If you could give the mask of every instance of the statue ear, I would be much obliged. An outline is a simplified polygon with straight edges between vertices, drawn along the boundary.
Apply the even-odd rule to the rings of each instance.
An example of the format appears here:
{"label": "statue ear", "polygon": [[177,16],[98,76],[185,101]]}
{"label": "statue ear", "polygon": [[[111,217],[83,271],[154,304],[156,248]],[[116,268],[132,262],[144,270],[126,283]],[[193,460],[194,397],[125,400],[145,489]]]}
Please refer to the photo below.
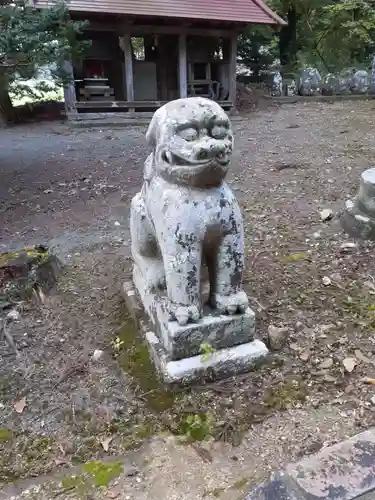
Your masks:
{"label": "statue ear", "polygon": [[157,131],[159,127],[159,116],[158,112],[155,112],[147,130],[146,135],[146,139],[149,145],[153,147],[153,148],[156,146],[157,142]]}

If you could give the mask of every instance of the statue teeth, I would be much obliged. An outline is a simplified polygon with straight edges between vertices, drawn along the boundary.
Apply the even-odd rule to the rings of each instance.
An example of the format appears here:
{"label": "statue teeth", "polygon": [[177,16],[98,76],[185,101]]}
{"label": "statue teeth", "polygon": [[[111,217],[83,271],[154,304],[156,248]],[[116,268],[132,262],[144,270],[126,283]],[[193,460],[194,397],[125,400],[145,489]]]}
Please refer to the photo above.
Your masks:
{"label": "statue teeth", "polygon": [[170,151],[166,151],[166,157],[168,161],[168,163],[172,164],[173,159],[172,154]]}

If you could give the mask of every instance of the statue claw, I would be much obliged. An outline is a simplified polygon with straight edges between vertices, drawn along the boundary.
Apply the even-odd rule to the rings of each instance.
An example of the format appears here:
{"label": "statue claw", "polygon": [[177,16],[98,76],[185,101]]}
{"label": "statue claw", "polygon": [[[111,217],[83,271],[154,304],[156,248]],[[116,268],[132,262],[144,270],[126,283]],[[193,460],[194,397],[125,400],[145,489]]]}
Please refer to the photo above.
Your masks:
{"label": "statue claw", "polygon": [[196,322],[200,319],[201,315],[199,308],[196,306],[184,306],[177,304],[171,304],[170,311],[170,320],[176,320],[180,326],[184,326],[189,322]]}
{"label": "statue claw", "polygon": [[243,291],[241,291],[227,296],[216,294],[211,302],[212,307],[216,308],[222,314],[233,315],[239,312],[244,313],[248,306],[248,299],[246,293]]}

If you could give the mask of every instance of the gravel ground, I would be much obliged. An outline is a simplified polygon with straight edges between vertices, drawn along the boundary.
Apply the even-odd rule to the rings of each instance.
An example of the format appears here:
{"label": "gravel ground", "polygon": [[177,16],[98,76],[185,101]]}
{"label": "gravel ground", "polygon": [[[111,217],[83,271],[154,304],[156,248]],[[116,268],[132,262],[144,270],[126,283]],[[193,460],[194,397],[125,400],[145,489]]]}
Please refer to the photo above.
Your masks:
{"label": "gravel ground", "polygon": [[[130,198],[140,185],[142,162],[146,155],[143,129],[72,131],[63,126],[8,130],[0,135],[1,215],[0,241],[4,249],[34,242],[51,241],[68,266],[55,293],[41,306],[27,304],[11,331],[22,352],[18,361],[4,344],[1,348],[0,387],[0,424],[1,478],[5,482],[58,471],[65,476],[64,488],[53,483],[34,493],[29,491],[19,498],[117,498],[121,500],[234,498],[284,463],[301,457],[375,424],[375,386],[363,382],[364,377],[375,377],[374,312],[375,278],[372,274],[373,244],[351,244],[340,229],[337,216],[346,198],[356,192],[360,172],[371,165],[375,144],[372,102],[288,104],[277,110],[257,113],[235,124],[236,149],[229,181],[239,199],[245,218],[247,263],[244,283],[258,316],[257,335],[266,340],[269,328],[288,337],[282,349],[272,356],[268,365],[247,376],[182,393],[166,394],[152,380],[144,353],[121,302],[121,283],[130,270],[127,217]],[[83,474],[72,484],[69,465],[120,456],[126,467],[109,489],[92,488]],[[319,211],[330,208],[335,216],[323,223]],[[4,488],[3,499],[18,491]],[[99,361],[93,355],[94,349],[104,351]]]}
{"label": "gravel ground", "polygon": [[[122,131],[107,131],[95,129],[91,131],[71,129],[67,126],[48,123],[0,131],[0,214],[2,223],[0,229],[0,248],[16,248],[32,242],[50,241],[63,246],[62,251],[66,251],[68,247],[87,243],[83,237],[87,234],[105,235],[113,232],[115,220],[127,219],[127,207],[132,196],[141,182],[145,142],[143,137],[145,128],[129,127]],[[65,238],[68,244],[63,245]]]}

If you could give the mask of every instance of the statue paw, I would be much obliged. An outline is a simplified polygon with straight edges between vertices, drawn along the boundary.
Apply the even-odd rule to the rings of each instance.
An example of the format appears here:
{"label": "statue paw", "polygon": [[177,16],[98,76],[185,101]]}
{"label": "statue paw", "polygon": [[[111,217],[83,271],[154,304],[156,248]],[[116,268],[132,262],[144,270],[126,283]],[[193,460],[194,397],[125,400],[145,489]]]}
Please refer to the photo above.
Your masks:
{"label": "statue paw", "polygon": [[150,290],[154,291],[158,289],[166,289],[166,280],[163,266],[151,266],[144,271],[145,278],[144,278],[150,289]]}
{"label": "statue paw", "polygon": [[216,294],[211,302],[212,307],[216,308],[222,314],[233,315],[237,313],[244,313],[248,306],[248,299],[246,294],[243,290],[239,292],[225,296],[224,295]]}
{"label": "statue paw", "polygon": [[177,304],[171,304],[170,311],[170,316],[171,320],[176,320],[180,326],[184,326],[189,322],[196,322],[200,319],[201,315],[200,311],[198,307],[193,305],[191,306],[184,306]]}

